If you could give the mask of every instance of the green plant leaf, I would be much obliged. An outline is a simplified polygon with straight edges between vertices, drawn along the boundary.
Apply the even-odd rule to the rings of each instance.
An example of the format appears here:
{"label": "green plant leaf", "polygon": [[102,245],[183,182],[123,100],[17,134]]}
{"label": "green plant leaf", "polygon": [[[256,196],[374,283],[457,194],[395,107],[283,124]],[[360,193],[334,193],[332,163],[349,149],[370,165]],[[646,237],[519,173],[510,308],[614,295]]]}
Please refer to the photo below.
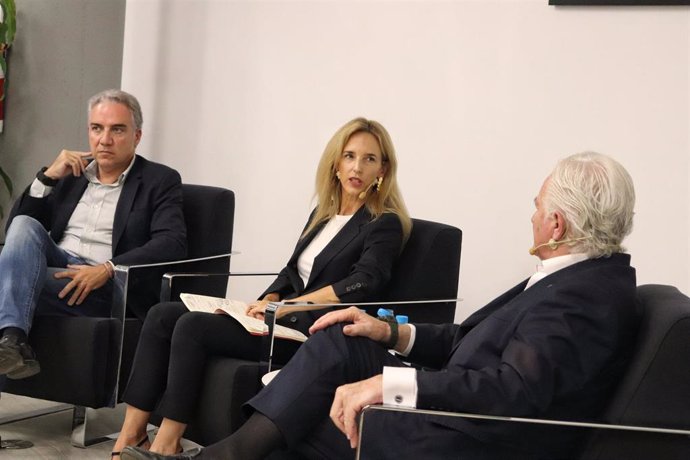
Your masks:
{"label": "green plant leaf", "polygon": [[7,20],[8,16],[6,2],[6,0],[0,0],[0,9],[2,10],[2,14],[3,18],[1,23],[0,21],[0,43],[6,43],[7,37],[8,25],[6,24],[10,21]]}
{"label": "green plant leaf", "polygon": [[[2,9],[3,17],[2,22],[0,22],[0,44],[4,44],[6,48],[11,45],[14,39],[16,30],[16,6],[14,0],[0,0],[0,8]],[[7,69],[7,61],[6,63],[7,51],[0,52],[0,67],[5,76],[4,85],[0,102],[4,99],[8,88]]]}
{"label": "green plant leaf", "polygon": [[7,65],[4,53],[0,52],[0,67],[2,70],[2,74],[6,76],[3,80],[3,84],[2,91],[0,94],[0,104],[5,98],[7,91],[8,79],[6,78],[7,72]]}
{"label": "green plant leaf", "polygon": [[16,6],[14,0],[0,0],[0,7],[2,7],[3,13],[3,20],[2,25],[4,26],[2,30],[0,30],[0,42],[10,45],[13,43],[16,31]]}
{"label": "green plant leaf", "polygon": [[1,166],[0,169],[0,177],[2,178],[9,193],[11,196],[13,193],[13,184],[10,177],[6,174],[2,168]]}
{"label": "green plant leaf", "polygon": [[[13,186],[12,182],[10,178],[4,171],[0,166],[0,176],[3,180],[3,181],[9,192],[10,196],[12,195],[13,191]],[[0,204],[0,219],[4,218],[4,211],[2,206]]]}

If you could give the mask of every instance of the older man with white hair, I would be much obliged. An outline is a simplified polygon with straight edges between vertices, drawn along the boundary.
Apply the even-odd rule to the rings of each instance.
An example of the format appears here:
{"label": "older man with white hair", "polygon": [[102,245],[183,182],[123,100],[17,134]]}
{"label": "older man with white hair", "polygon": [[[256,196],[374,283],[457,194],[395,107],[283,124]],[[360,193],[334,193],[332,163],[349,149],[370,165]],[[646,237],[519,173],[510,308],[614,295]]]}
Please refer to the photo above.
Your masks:
{"label": "older man with white hair", "polygon": [[[175,457],[163,457],[137,449],[126,448],[122,458],[262,458],[275,449],[287,448],[309,458],[351,458],[359,441],[356,418],[365,405],[377,403],[497,415],[578,420],[591,420],[600,415],[627,362],[639,322],[635,271],[621,244],[631,230],[635,197],[632,180],[624,168],[608,156],[587,152],[562,159],[545,181],[535,200],[536,210],[532,217],[534,241],[530,252],[542,260],[538,271],[488,304],[459,325],[397,324],[376,320],[354,307],[329,313],[313,323],[312,337],[269,385],[246,404],[253,413],[247,423],[230,437],[214,445]],[[376,440],[367,444],[366,458],[388,458],[389,446],[404,444],[408,458],[514,459],[569,458],[577,448],[577,437],[571,432],[549,427],[535,429],[528,424],[509,424],[448,417],[420,416],[403,420],[414,427],[400,432],[390,423]],[[422,371],[405,365],[403,360],[424,366]],[[394,348],[404,359],[389,355],[387,347]]]}

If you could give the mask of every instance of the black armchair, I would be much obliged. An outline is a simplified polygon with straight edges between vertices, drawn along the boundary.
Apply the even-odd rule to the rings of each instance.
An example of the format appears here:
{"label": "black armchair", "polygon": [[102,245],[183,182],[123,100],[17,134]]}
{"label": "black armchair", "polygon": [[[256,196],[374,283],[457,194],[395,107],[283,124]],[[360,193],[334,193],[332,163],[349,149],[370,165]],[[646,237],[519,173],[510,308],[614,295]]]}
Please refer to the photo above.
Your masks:
{"label": "black armchair", "polygon": [[[431,416],[436,417],[458,417],[495,423],[527,423],[537,429],[541,426],[558,426],[563,429],[578,430],[585,439],[583,451],[572,445],[572,459],[590,460],[639,459],[671,460],[690,459],[690,299],[672,286],[656,285],[638,286],[638,296],[643,307],[643,316],[633,357],[601,420],[596,423],[517,418],[398,408],[387,406],[372,406],[365,408],[360,418],[360,444],[357,457],[363,459],[372,458],[366,447],[385,437],[385,426],[395,426],[396,431],[407,430],[403,417]],[[405,445],[398,445],[390,451],[391,458],[409,453]],[[484,458],[502,458],[489,455],[493,446],[486,446]]]}
{"label": "black armchair", "polygon": [[[435,222],[413,219],[413,231],[395,267],[392,278],[381,301],[453,299],[457,296],[462,234],[458,228]],[[209,359],[205,373],[205,377],[197,412],[186,430],[185,437],[204,445],[218,441],[235,431],[245,421],[240,407],[261,389],[260,378],[265,365],[256,362],[220,357]],[[407,314],[412,321],[439,323],[454,320],[456,302],[441,302],[428,304],[395,306],[396,314]],[[187,280],[189,275],[172,275],[166,279],[171,284],[164,288],[179,292],[170,286],[180,280]],[[375,314],[377,307],[371,306],[366,311]]]}
{"label": "black armchair", "polygon": [[[148,309],[159,300],[160,281],[164,273],[177,270],[188,271],[228,272],[229,268],[234,216],[234,192],[222,188],[183,184],[184,213],[188,235],[188,259],[158,264],[116,267],[113,303],[110,318],[66,317],[36,317],[29,338],[42,366],[41,373],[24,380],[8,380],[5,392],[53,401],[67,403],[34,415],[41,415],[74,406],[72,444],[81,447],[100,441],[87,431],[86,418],[91,409],[115,406],[119,400],[119,393],[127,381],[143,320]],[[195,281],[211,295],[225,296],[227,277]],[[0,421],[5,424],[25,416]]]}

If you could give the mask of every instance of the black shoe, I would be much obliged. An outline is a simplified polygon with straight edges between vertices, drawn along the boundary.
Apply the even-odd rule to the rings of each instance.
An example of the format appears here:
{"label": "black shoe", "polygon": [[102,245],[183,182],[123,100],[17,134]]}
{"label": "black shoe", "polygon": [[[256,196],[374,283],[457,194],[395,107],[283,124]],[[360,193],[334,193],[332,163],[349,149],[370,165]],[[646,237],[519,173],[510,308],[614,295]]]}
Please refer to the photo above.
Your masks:
{"label": "black shoe", "polygon": [[182,453],[168,456],[152,452],[136,447],[128,446],[123,449],[120,455],[122,460],[168,460],[166,459],[175,460],[190,460],[198,457],[202,453],[202,448],[195,448]]}
{"label": "black shoe", "polygon": [[34,375],[40,372],[40,366],[31,347],[25,342],[17,343],[17,337],[10,335],[5,335],[0,340],[0,375],[6,374],[8,378],[15,379],[23,379]]}

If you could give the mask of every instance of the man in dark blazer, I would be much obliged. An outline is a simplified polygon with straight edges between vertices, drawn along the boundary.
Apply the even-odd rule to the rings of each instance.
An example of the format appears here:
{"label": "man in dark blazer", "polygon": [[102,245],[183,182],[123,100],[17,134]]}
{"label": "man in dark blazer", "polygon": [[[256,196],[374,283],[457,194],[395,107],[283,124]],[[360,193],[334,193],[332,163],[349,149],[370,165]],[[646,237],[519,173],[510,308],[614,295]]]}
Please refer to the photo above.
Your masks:
{"label": "man in dark blazer", "polygon": [[[535,201],[536,210],[532,218],[534,244],[530,252],[541,259],[541,267],[533,276],[507,291],[459,325],[397,325],[371,318],[354,307],[326,314],[311,327],[312,336],[270,384],[247,404],[254,413],[239,431],[219,443],[184,455],[196,458],[261,458],[271,451],[284,447],[311,458],[352,458],[359,442],[357,416],[365,405],[380,403],[421,408],[497,415],[582,420],[593,420],[600,414],[625,365],[636,333],[639,315],[635,302],[636,278],[628,255],[622,253],[621,243],[632,227],[634,192],[631,178],[620,164],[601,154],[583,153],[561,160],[543,185]],[[369,439],[361,453],[367,459],[391,458],[390,446],[403,446],[407,458],[515,459],[530,458],[567,458],[578,449],[571,432],[554,429],[535,429],[525,424],[496,423],[447,417],[417,416],[396,419],[380,429],[377,439]],[[162,458],[132,449],[124,451],[122,458]],[[403,360],[422,365],[425,371],[404,365]],[[389,347],[405,356],[401,359],[387,353]],[[406,423],[405,430],[396,430],[396,423]]]}
{"label": "man in dark blazer", "polygon": [[92,97],[89,103],[89,152],[62,150],[50,166],[40,169],[36,178],[15,203],[8,223],[5,247],[0,256],[0,374],[16,379],[31,376],[41,369],[26,339],[35,315],[109,316],[115,266],[158,262],[184,257],[186,253],[186,230],[182,209],[181,178],[174,169],[147,160],[134,153],[142,133],[142,115],[138,101],[130,94],[117,90],[107,90]]}

